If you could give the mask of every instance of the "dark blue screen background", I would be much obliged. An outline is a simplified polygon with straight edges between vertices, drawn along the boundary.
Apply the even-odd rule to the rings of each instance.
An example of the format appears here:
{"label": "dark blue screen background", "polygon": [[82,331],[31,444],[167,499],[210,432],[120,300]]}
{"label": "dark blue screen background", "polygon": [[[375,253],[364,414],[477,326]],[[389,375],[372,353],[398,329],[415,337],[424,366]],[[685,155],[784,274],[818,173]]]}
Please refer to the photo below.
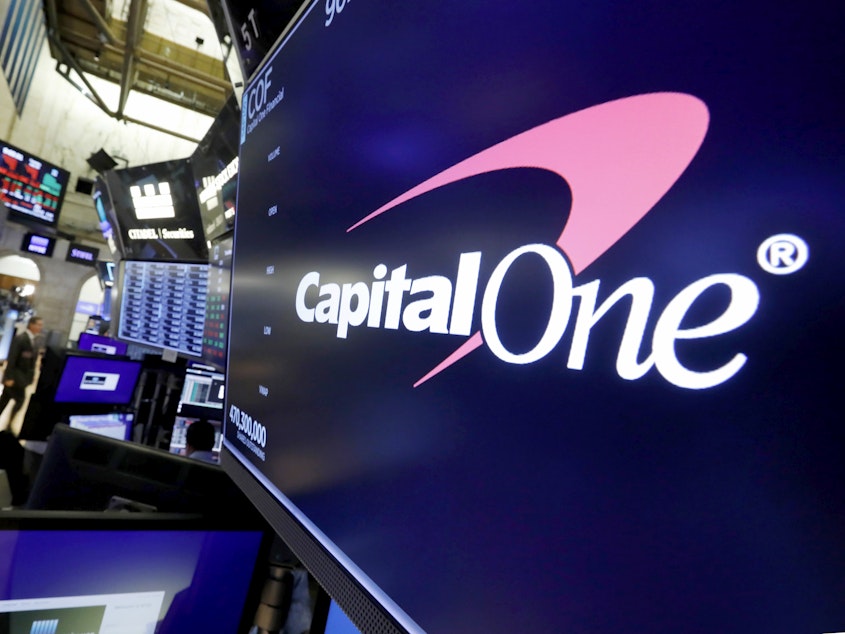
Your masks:
{"label": "dark blue screen background", "polygon": [[165,591],[157,632],[236,632],[256,566],[262,533],[250,531],[212,531],[142,530],[129,528],[125,530],[36,530],[4,531],[0,536],[0,548],[4,563],[0,568],[0,597],[4,600]]}
{"label": "dark blue screen background", "polygon": [[[226,437],[425,631],[550,632],[820,632],[845,630],[845,432],[841,424],[843,232],[842,8],[832,3],[555,2],[349,3],[328,25],[320,2],[256,77],[271,80],[270,98],[284,87],[284,98],[249,132],[242,131],[227,400],[267,427],[265,462],[244,448],[231,424]],[[347,228],[394,197],[469,156],[552,119],[622,97],[664,91],[689,93],[707,104],[711,122],[702,146],[685,173],[644,219],[578,277],[576,285],[600,279],[599,302],[632,277],[652,279],[655,295],[640,358],[645,358],[659,312],[687,285],[715,273],[738,273],[755,282],[761,302],[747,325],[707,342],[678,342],[678,356],[692,368],[714,369],[741,352],[749,360],[730,382],[701,391],[675,388],[654,369],[635,382],[619,379],[614,364],[629,308],[624,300],[593,328],[583,371],[566,368],[574,314],[559,346],[532,365],[505,365],[484,346],[419,388],[411,386],[464,341],[460,337],[358,327],[340,340],[333,325],[300,322],[293,306],[298,283],[307,272],[320,271],[323,282],[371,282],[375,265],[408,266],[408,277],[455,276],[459,253],[482,251],[481,290],[501,257],[524,243],[556,241],[572,200],[567,184],[549,171],[522,169],[489,173],[427,193],[350,232]],[[550,302],[546,271],[527,265],[514,270],[500,313],[502,336],[516,349],[532,346]],[[808,264],[793,275],[771,275],[758,266],[757,248],[767,237],[794,233],[810,245]],[[727,299],[715,290],[698,302],[689,319],[704,324],[724,310]]]}
{"label": "dark blue screen background", "polygon": [[[141,364],[135,361],[98,357],[78,356],[68,355],[56,390],[55,402],[115,404],[124,405],[131,401],[141,368]],[[117,383],[114,390],[103,390],[81,389],[81,384],[86,372],[102,373],[118,375]]]}

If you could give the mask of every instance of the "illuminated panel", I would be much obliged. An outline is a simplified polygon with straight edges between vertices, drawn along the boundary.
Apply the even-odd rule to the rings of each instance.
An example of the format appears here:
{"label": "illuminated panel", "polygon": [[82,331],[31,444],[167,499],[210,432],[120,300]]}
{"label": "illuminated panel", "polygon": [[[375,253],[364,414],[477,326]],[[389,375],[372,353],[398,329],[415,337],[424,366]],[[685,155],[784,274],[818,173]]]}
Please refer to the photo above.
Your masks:
{"label": "illuminated panel", "polygon": [[33,221],[51,226],[56,225],[69,180],[69,172],[40,159],[4,142],[0,142],[0,202],[10,209],[14,217]]}

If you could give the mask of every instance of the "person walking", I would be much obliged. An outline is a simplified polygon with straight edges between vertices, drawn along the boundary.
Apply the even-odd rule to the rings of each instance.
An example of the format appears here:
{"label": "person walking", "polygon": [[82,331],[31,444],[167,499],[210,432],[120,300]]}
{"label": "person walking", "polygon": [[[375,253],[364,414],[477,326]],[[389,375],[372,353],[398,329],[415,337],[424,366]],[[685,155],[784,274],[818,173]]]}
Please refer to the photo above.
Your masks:
{"label": "person walking", "polygon": [[0,416],[3,412],[11,399],[15,401],[9,421],[11,421],[23,406],[26,397],[25,390],[34,380],[37,357],[36,337],[43,331],[43,320],[39,317],[31,317],[25,331],[15,336],[11,342],[5,370],[3,376],[3,391],[0,397]]}

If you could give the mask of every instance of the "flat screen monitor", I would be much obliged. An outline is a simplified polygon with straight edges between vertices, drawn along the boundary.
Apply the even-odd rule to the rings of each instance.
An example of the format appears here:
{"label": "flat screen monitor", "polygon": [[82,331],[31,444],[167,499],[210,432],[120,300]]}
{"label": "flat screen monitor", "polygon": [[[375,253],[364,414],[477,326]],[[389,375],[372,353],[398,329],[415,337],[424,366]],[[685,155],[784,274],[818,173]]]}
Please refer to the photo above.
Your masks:
{"label": "flat screen monitor", "polygon": [[70,172],[0,140],[0,200],[9,210],[10,218],[35,222],[52,227],[56,227],[69,180]]}
{"label": "flat screen monitor", "polygon": [[86,431],[119,440],[130,440],[132,434],[134,419],[134,413],[118,412],[83,414],[73,414],[68,417],[68,425],[72,428]]}
{"label": "flat screen monitor", "polygon": [[775,15],[757,1],[707,6],[687,0],[656,6],[614,2],[372,2],[311,2],[244,91],[222,462],[361,630],[423,632],[839,632],[845,630],[842,577],[845,558],[845,437],[841,399],[845,276],[844,143],[841,102],[842,6],[779,6]]}
{"label": "flat screen monitor", "polygon": [[265,527],[233,518],[225,521],[170,514],[3,511],[0,524],[0,631],[35,633],[90,632],[155,633],[208,632],[249,632],[268,569],[269,534]]}
{"label": "flat screen monitor", "polygon": [[155,260],[120,260],[118,268],[118,283],[119,295],[116,338],[127,342],[160,349],[169,349],[191,357],[202,357],[209,270],[208,263]]}
{"label": "flat screen monitor", "polygon": [[21,245],[21,251],[46,257],[52,257],[53,252],[56,244],[56,238],[39,233],[27,232],[24,236]]}
{"label": "flat screen monitor", "polygon": [[185,416],[204,417],[222,420],[225,389],[225,376],[223,372],[215,367],[194,362],[189,362],[185,371],[183,387],[177,407],[177,413]]}
{"label": "flat screen monitor", "polygon": [[126,355],[129,345],[106,336],[87,332],[80,333],[77,346],[79,350],[95,352],[108,355]]}
{"label": "flat screen monitor", "polygon": [[131,403],[142,366],[140,361],[116,358],[109,356],[95,356],[66,354],[64,364],[56,389],[54,398],[57,403],[80,403],[126,405]]}
{"label": "flat screen monitor", "polygon": [[119,243],[123,257],[141,259],[182,260],[207,261],[208,253],[193,176],[189,159],[181,159],[118,170],[110,170],[104,176],[108,189],[116,225],[113,229],[119,234]]}

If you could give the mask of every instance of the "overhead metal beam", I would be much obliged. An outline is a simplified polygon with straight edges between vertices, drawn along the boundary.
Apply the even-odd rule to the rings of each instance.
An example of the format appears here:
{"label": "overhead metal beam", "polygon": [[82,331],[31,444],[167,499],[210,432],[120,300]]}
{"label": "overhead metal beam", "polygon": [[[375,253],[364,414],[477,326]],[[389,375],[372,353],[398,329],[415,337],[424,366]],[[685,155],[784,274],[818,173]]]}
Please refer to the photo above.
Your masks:
{"label": "overhead metal beam", "polygon": [[134,82],[134,74],[135,50],[140,40],[146,13],[146,0],[131,0],[127,25],[127,40],[125,44],[123,70],[120,85],[120,92],[117,113],[117,118],[122,118],[129,92]]}
{"label": "overhead metal beam", "polygon": [[167,73],[177,76],[208,88],[224,92],[231,90],[231,85],[227,80],[218,78],[177,64],[171,59],[152,53],[142,48],[136,48],[135,53],[135,57],[137,62]]}
{"label": "overhead metal beam", "polygon": [[[111,111],[88,80],[84,72],[75,59],[65,47],[55,30],[48,28],[48,37],[51,43],[62,57],[61,61],[76,72],[88,92],[85,96],[99,107],[104,113],[113,118],[121,119],[127,122],[142,126],[179,138],[198,144],[200,140],[179,132],[161,127],[151,123],[125,116],[119,117],[116,112]],[[65,79],[81,91],[80,87],[70,78],[69,74],[60,73]],[[47,0],[47,10],[50,11],[51,3],[55,12],[55,0]]]}
{"label": "overhead metal beam", "polygon": [[[203,87],[223,93],[227,93],[233,88],[228,80],[212,75],[190,67],[178,64],[175,60],[150,52],[143,48],[135,48],[135,63],[175,76]],[[103,44],[94,38],[76,31],[65,29],[62,34],[66,40],[83,48],[94,50],[99,46],[103,52],[108,52],[123,58],[125,54],[125,49],[122,45]]]}
{"label": "overhead metal beam", "polygon": [[112,32],[105,19],[99,12],[90,0],[78,0],[94,23],[110,44],[124,48],[125,44]]}
{"label": "overhead metal beam", "polygon": [[[115,114],[108,107],[99,95],[94,87],[90,83],[75,59],[69,52],[61,41],[58,35],[52,31],[48,31],[48,37],[53,44],[63,57],[62,61],[76,72],[90,94],[90,98],[105,112],[114,118]],[[53,2],[53,0],[48,0],[48,4]],[[70,77],[65,78],[70,81]]]}
{"label": "overhead metal beam", "polygon": [[[44,0],[53,55],[67,68],[72,68],[80,79],[73,78],[65,71],[59,71],[104,112],[114,118],[125,120],[129,95],[135,90],[210,116],[214,115],[233,89],[223,63],[212,57],[201,55],[192,58],[189,50],[175,43],[168,55],[158,54],[158,49],[170,43],[163,38],[143,32],[149,5],[148,0],[131,0],[128,6],[127,22],[117,21],[104,14],[97,0],[71,0],[77,7],[68,13],[70,0]],[[115,112],[107,108],[86,77],[90,74],[118,84],[120,91]],[[200,2],[173,0],[206,14]]]}
{"label": "overhead metal beam", "polygon": [[157,131],[186,140],[199,145],[200,140],[181,133],[158,126],[154,124],[136,119],[125,115],[122,119],[126,122],[144,126],[153,130]]}

